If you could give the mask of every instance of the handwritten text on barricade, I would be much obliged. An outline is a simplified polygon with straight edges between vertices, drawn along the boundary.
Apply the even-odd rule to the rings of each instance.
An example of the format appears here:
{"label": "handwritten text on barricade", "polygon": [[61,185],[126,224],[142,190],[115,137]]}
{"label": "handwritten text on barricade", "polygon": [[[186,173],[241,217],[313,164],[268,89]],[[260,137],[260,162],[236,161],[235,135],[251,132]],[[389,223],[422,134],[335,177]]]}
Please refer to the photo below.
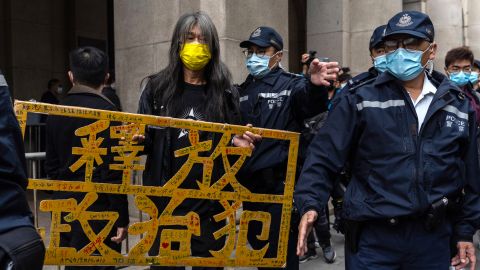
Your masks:
{"label": "handwritten text on barricade", "polygon": [[[72,153],[77,159],[68,167],[73,173],[81,168],[85,172],[84,181],[68,181],[64,179],[29,179],[28,189],[36,190],[78,192],[86,194],[80,202],[72,198],[41,201],[39,210],[51,213],[51,219],[45,264],[56,265],[152,265],[229,266],[264,266],[277,267],[285,265],[293,192],[298,143],[298,134],[289,132],[154,116],[27,102],[15,101],[15,109],[23,134],[26,130],[27,114],[38,113],[66,117],[92,119],[92,123],[77,129],[73,135],[79,137],[81,145],[72,148]],[[231,146],[232,135],[243,133],[248,130],[261,135],[265,139],[285,140],[289,143],[289,155],[286,173],[284,194],[278,195],[253,193],[239,182],[237,174],[244,163],[253,154],[251,149]],[[187,157],[186,161],[176,173],[162,186],[143,186],[130,184],[133,172],[146,169],[140,162],[140,154],[145,148],[132,139],[134,134],[144,134],[146,128],[175,128],[187,130],[190,146],[174,151],[174,157]],[[101,193],[130,195],[138,209],[149,216],[148,220],[131,224],[128,230],[129,235],[140,235],[144,236],[124,255],[110,248],[104,242],[119,216],[117,212],[106,211],[102,212],[88,210]],[[185,199],[206,199],[218,202],[222,210],[212,215],[212,219],[225,225],[213,233],[214,239],[225,239],[222,249],[209,251],[210,257],[195,257],[191,255],[191,236],[200,236],[202,230],[199,214],[192,211],[183,216],[173,215],[174,211]],[[244,211],[236,218],[243,202],[282,204],[281,225],[278,234],[278,249],[276,258],[265,258],[268,242],[261,249],[255,250],[248,246],[247,233],[249,223],[253,221],[262,223],[262,231],[256,238],[267,241],[270,233],[271,215],[267,212]],[[69,232],[73,221],[78,221],[90,242],[81,249],[61,246],[60,233]],[[112,171],[122,171],[121,177],[116,184],[97,182],[92,179],[94,168],[104,163],[108,151],[114,156],[108,167]],[[198,189],[185,189],[181,187],[193,166],[202,166],[203,178],[197,180]],[[170,198],[167,205],[160,210],[152,200],[156,197]],[[94,232],[89,221],[102,220],[105,224],[99,232]],[[219,134],[219,140],[201,140],[201,133]],[[223,175],[214,180],[213,172],[216,165],[221,163]],[[156,240],[160,242],[154,256],[149,255]],[[109,147],[104,143],[105,139],[115,140],[118,144]],[[237,232],[236,219],[241,221]],[[109,138],[103,138],[101,134],[109,134]]]}

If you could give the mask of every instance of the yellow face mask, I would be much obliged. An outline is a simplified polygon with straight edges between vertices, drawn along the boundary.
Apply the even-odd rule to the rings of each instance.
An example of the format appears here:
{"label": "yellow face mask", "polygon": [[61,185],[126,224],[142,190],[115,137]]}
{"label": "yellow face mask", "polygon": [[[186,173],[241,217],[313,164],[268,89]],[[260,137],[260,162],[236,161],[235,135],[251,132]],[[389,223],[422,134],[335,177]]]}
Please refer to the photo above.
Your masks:
{"label": "yellow face mask", "polygon": [[211,58],[211,54],[208,45],[204,44],[194,43],[186,43],[183,47],[180,52],[180,57],[185,67],[190,70],[197,71],[203,69],[207,65]]}

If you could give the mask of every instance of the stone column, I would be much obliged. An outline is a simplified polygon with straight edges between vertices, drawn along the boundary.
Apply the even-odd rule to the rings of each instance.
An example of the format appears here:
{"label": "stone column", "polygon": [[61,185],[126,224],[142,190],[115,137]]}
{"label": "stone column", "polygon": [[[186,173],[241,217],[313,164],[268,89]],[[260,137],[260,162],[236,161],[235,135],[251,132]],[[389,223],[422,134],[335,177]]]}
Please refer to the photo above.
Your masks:
{"label": "stone column", "polygon": [[337,61],[344,64],[348,62],[349,30],[348,16],[344,14],[348,12],[348,1],[344,0],[337,1],[323,0],[307,0],[307,50],[316,50],[318,57],[327,57],[331,59],[331,61]]}
{"label": "stone column", "polygon": [[64,13],[65,1],[58,0],[33,2],[24,0],[12,1],[2,1],[3,10],[2,15],[10,15],[4,22],[7,25],[1,30],[6,32],[6,36],[0,37],[2,43],[0,46],[6,45],[2,50],[6,50],[5,61],[6,66],[2,67],[7,74],[7,78],[16,99],[27,100],[33,98],[38,100],[43,92],[47,89],[47,81],[53,77],[57,77],[60,79],[66,79],[64,70],[66,65],[66,54],[64,38],[65,29],[65,17]]}
{"label": "stone column", "polygon": [[372,65],[369,49],[370,38],[375,28],[379,26],[387,23],[389,19],[402,10],[402,0],[391,0],[387,1],[377,0],[358,0],[356,1],[350,1],[350,6],[349,10],[350,18],[350,35],[349,66],[351,67],[352,73],[356,74],[368,70]]}
{"label": "stone column", "polygon": [[285,55],[283,65],[288,67],[288,0],[267,0],[263,1],[251,0],[236,1],[232,0],[194,0],[185,1],[167,0],[163,1],[153,0],[135,1],[119,0],[114,2],[115,28],[116,75],[118,92],[125,110],[131,112],[136,112],[140,93],[140,84],[142,79],[148,75],[157,72],[166,66],[171,35],[176,22],[182,13],[200,10],[206,12],[212,19],[216,26],[219,35],[221,48],[221,58],[227,65],[232,73],[234,82],[241,83],[247,74],[244,64],[244,57],[238,45],[240,41],[245,40],[257,26],[267,25],[275,28],[284,38]]}
{"label": "stone column", "polygon": [[467,7],[468,21],[467,36],[467,40],[466,44],[470,46],[474,53],[476,59],[480,59],[480,1],[474,0],[469,0]]}
{"label": "stone column", "polygon": [[390,17],[402,10],[402,0],[396,0],[385,1],[379,0],[361,0],[351,1],[343,0],[339,1],[317,0],[309,0],[307,3],[307,49],[317,49],[319,57],[329,57],[331,61],[337,61],[343,66],[349,66],[354,75],[367,70],[371,65],[368,46],[371,35],[374,29],[378,26],[386,23]]}
{"label": "stone column", "polygon": [[457,0],[435,0],[435,1],[426,1],[426,12],[430,17],[434,25],[435,31],[435,41],[438,45],[437,53],[435,61],[435,69],[440,72],[444,73],[444,61],[446,53],[451,49],[460,46],[464,45],[463,24],[462,16],[463,18],[462,4]]}

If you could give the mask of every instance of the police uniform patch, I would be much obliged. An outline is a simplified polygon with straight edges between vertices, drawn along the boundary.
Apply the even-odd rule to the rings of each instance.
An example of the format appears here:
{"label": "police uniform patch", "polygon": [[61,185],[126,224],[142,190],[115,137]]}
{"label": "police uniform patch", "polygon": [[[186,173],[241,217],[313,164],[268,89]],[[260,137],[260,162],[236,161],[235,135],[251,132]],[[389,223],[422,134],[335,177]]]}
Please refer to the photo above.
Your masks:
{"label": "police uniform patch", "polygon": [[261,28],[258,28],[252,33],[250,38],[252,38],[257,37],[261,35]]}
{"label": "police uniform patch", "polygon": [[407,14],[404,14],[399,20],[397,24],[395,24],[399,27],[405,27],[409,26],[413,24],[412,18]]}

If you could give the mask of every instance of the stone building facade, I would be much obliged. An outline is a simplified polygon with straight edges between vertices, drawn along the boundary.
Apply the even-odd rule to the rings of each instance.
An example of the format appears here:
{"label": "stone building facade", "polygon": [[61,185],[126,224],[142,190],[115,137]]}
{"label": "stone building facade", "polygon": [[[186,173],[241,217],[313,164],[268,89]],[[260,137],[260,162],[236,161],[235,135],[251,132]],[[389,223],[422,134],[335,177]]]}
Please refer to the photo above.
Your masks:
{"label": "stone building facade", "polygon": [[60,78],[67,87],[68,51],[76,46],[89,44],[103,48],[112,59],[110,68],[115,69],[117,90],[126,111],[136,112],[140,92],[140,82],[146,76],[162,69],[166,64],[170,39],[175,22],[182,13],[201,10],[209,14],[217,27],[221,45],[221,57],[230,69],[236,83],[242,82],[247,74],[244,64],[244,57],[238,45],[240,41],[246,39],[257,26],[266,25],[274,27],[284,37],[285,51],[282,66],[293,72],[300,72],[299,60],[301,53],[308,50],[316,50],[319,57],[328,57],[333,61],[338,61],[344,66],[349,66],[354,74],[364,71],[372,65],[368,51],[368,41],[373,29],[401,10],[418,10],[429,14],[435,26],[438,51],[435,69],[443,71],[445,52],[454,47],[468,44],[480,59],[480,1],[474,0],[237,0],[45,0],[38,1],[24,0],[0,0],[0,67],[6,75],[15,97],[19,99],[38,99],[46,87],[47,81],[54,76]]}

